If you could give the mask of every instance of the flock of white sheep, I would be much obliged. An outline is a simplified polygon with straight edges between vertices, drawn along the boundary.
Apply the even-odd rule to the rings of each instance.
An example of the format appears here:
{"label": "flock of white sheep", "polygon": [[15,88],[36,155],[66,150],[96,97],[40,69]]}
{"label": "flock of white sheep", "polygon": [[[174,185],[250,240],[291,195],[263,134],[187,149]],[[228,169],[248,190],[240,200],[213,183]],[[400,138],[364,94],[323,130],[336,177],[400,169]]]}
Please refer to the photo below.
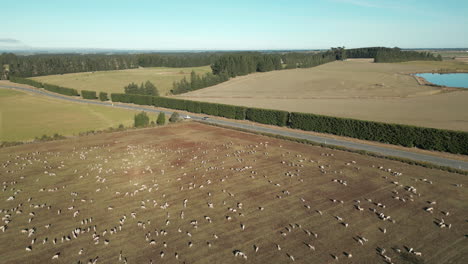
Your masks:
{"label": "flock of white sheep", "polygon": [[[285,143],[278,140],[263,141],[231,140],[220,137],[215,141],[194,141],[143,143],[123,143],[123,138],[104,144],[63,146],[58,150],[25,152],[14,154],[5,149],[0,152],[1,162],[0,175],[2,183],[0,210],[2,221],[0,228],[0,247],[5,263],[24,262],[110,263],[211,262],[225,263],[234,262],[275,263],[298,262],[303,263],[352,262],[357,263],[366,262],[397,263],[400,256],[433,260],[432,255],[447,252],[444,246],[431,246],[424,249],[430,241],[466,240],[460,233],[467,226],[458,227],[468,216],[468,212],[459,209],[437,191],[442,184],[445,190],[453,190],[454,197],[467,198],[462,175],[459,182],[441,183],[432,178],[420,178],[376,164],[384,160],[372,159],[375,164],[369,164],[370,157],[361,165],[359,155],[302,146],[307,151],[294,149],[295,143]],[[356,161],[338,157],[346,154],[354,157]]]}

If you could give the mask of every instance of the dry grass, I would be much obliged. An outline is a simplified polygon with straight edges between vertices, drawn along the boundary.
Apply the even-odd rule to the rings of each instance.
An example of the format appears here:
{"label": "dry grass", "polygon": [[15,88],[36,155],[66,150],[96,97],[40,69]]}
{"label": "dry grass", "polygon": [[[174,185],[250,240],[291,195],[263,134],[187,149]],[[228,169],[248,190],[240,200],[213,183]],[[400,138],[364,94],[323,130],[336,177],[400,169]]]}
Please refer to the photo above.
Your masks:
{"label": "dry grass", "polygon": [[154,83],[158,89],[161,95],[167,95],[172,88],[172,86],[174,81],[179,81],[185,77],[190,78],[190,74],[192,70],[201,75],[211,71],[210,66],[202,66],[204,67],[182,68],[169,68],[165,67],[143,68],[112,71],[103,71],[79,73],[74,73],[59,75],[54,75],[37,77],[31,78],[38,81],[70,88],[74,88],[80,90],[91,90],[100,92],[101,91],[111,93],[124,93],[124,86],[125,86],[132,82],[139,84],[148,80]]}
{"label": "dry grass", "polygon": [[[463,176],[345,152],[306,145],[194,123],[186,123],[166,127],[83,137],[60,141],[0,149],[1,173],[4,191],[0,193],[0,207],[3,217],[11,213],[7,231],[0,233],[0,245],[3,263],[74,263],[98,257],[100,263],[118,263],[119,251],[132,263],[177,263],[175,252],[179,257],[179,262],[194,263],[244,263],[243,258],[233,256],[233,250],[240,250],[248,256],[249,263],[290,263],[289,254],[299,263],[331,263],[333,254],[346,263],[383,263],[383,257],[375,251],[382,247],[395,263],[403,263],[407,259],[427,263],[462,263],[468,249],[464,239],[468,179]],[[62,243],[62,236],[71,236],[71,231],[78,227],[90,231]],[[421,257],[397,253],[397,248],[405,252],[405,246],[421,252]],[[391,217],[396,223],[380,220],[370,207]],[[121,231],[111,235],[110,230],[119,227],[119,220],[126,215]],[[441,219],[452,225],[450,229],[436,226]],[[25,228],[37,230],[31,237],[20,232]],[[95,231],[100,236],[99,243],[95,246],[92,235]],[[418,195],[405,190],[407,186],[415,186]],[[362,246],[358,242],[358,236],[369,239]],[[93,217],[92,223],[81,224],[81,220]],[[61,255],[57,261],[50,260],[58,251]],[[29,253],[24,249],[37,239]],[[434,207],[433,213],[425,212],[424,207]],[[395,177],[389,169],[404,173]],[[334,179],[345,180],[347,185],[332,181]],[[349,260],[343,252],[351,253],[353,257]],[[192,219],[198,221],[197,228],[191,224]],[[442,211],[450,211],[450,216],[443,216]],[[187,208],[183,206],[183,199],[188,199]],[[363,207],[363,211],[356,210],[355,204]],[[71,215],[79,209],[79,215],[75,218]],[[254,244],[260,247],[256,254],[253,248]],[[137,214],[135,220],[130,216],[133,211]],[[14,196],[14,201],[6,201],[9,196]],[[314,252],[305,243],[315,246]],[[144,223],[145,227],[138,227],[138,222]],[[210,224],[204,216],[213,219]],[[56,246],[51,242],[58,237]],[[307,231],[318,234],[308,236]],[[437,201],[431,206],[427,201]],[[148,242],[155,239],[155,246]],[[330,199],[343,200],[334,203]],[[77,255],[82,247],[83,255]],[[161,260],[160,252],[166,253]],[[43,208],[33,206],[45,204]],[[168,208],[161,208],[167,202]]]}
{"label": "dry grass", "polygon": [[455,61],[432,62],[385,63],[378,64],[372,63],[368,60],[350,60],[343,62],[334,62],[308,69],[288,70],[254,74],[236,78],[225,83],[185,94],[178,97],[195,100],[294,111],[385,122],[398,123],[429,127],[468,131],[468,93],[464,91],[447,93],[436,87],[419,85],[413,77],[402,73],[460,69],[468,71],[468,65]]}

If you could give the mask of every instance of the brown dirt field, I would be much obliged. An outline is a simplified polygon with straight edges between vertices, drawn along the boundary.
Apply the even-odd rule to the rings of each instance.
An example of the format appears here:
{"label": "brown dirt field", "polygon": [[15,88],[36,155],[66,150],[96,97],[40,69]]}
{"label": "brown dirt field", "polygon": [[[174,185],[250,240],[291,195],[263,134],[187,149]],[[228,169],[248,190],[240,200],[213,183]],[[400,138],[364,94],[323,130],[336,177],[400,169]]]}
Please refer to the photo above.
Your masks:
{"label": "brown dirt field", "polygon": [[[386,248],[385,254],[396,263],[461,263],[468,252],[466,241],[466,207],[468,179],[464,176],[351,153],[312,146],[189,122],[164,127],[82,137],[66,140],[0,149],[0,171],[4,191],[0,193],[0,215],[10,221],[5,232],[0,233],[0,246],[4,263],[52,263],[51,257],[60,251],[57,263],[84,262],[99,255],[99,263],[118,263],[120,249],[129,263],[148,263],[151,258],[156,263],[244,263],[243,258],[234,256],[233,251],[240,250],[246,254],[250,263],[290,263],[289,254],[299,263],[336,263],[332,255],[338,256],[340,263],[385,263],[377,248]],[[61,243],[61,237],[72,236],[71,231],[78,227],[86,231],[89,225],[91,230]],[[382,221],[370,208],[391,217],[396,222]],[[421,257],[406,253],[405,246],[422,253]],[[19,231],[26,228],[37,230],[29,237]],[[443,219],[451,228],[440,228],[436,225]],[[100,236],[98,245],[93,242],[93,232]],[[93,217],[92,223],[81,224],[81,220]],[[36,237],[31,252],[24,251]],[[405,190],[410,186],[417,188],[416,194]],[[125,215],[126,219],[119,232],[119,221]],[[358,236],[369,239],[360,246]],[[433,213],[425,212],[424,207],[434,207]],[[304,243],[315,246],[315,251],[310,249]],[[71,215],[79,209],[79,215],[75,218]],[[52,242],[54,237],[59,238],[56,246]],[[332,180],[346,181],[346,186]],[[188,199],[187,207],[183,206],[183,199]],[[445,216],[440,211],[448,211],[451,215]],[[351,253],[353,257],[347,258],[344,252]],[[48,230],[44,226],[49,223],[53,224]],[[253,245],[260,246],[256,254]],[[110,234],[114,226],[118,232]],[[402,172],[399,177],[391,172]],[[426,201],[437,201],[433,206]],[[365,210],[356,210],[357,204]],[[82,247],[85,253],[77,254]],[[204,217],[210,216],[212,224]],[[152,238],[156,245],[149,245]],[[41,243],[46,236],[49,241]],[[14,200],[6,201],[12,195]]]}
{"label": "brown dirt field", "polygon": [[460,62],[419,62],[397,63],[372,63],[367,60],[350,60],[343,62],[334,62],[308,69],[287,70],[253,74],[235,78],[225,83],[185,94],[177,97],[193,100],[293,111],[384,122],[405,124],[446,129],[468,131],[468,92],[459,90],[450,92],[436,87],[419,85],[416,79],[406,73],[442,70],[446,71],[455,70],[468,70],[468,65]]}

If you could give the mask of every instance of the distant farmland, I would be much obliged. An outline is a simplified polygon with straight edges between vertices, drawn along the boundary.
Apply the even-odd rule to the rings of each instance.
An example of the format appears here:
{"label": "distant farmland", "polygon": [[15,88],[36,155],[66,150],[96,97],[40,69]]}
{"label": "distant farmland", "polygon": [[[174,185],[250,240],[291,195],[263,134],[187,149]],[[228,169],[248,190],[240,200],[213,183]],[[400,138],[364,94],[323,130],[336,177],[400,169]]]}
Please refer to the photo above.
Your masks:
{"label": "distant farmland", "polygon": [[305,112],[335,116],[439,128],[468,131],[468,91],[445,92],[439,88],[419,85],[413,77],[405,74],[411,72],[422,72],[436,70],[452,71],[457,69],[468,70],[468,65],[461,62],[451,61],[434,62],[372,63],[364,58],[342,62],[338,61],[308,69],[287,70],[253,74],[235,78],[225,83],[177,96],[186,99],[265,108],[270,108],[290,111]]}
{"label": "distant farmland", "polygon": [[[133,118],[135,111],[78,103],[74,103],[52,99],[42,96],[32,95],[17,91],[5,89],[0,89],[0,141],[20,141],[33,139],[45,135],[51,136],[56,133],[63,135],[71,135],[86,131],[104,129],[111,127],[116,127],[120,124],[127,126],[133,125]],[[156,119],[153,115],[151,118]]]}
{"label": "distant farmland", "polygon": [[211,71],[210,66],[202,66],[204,67],[182,68],[169,68],[165,67],[143,68],[112,71],[103,71],[79,73],[74,73],[59,75],[53,75],[30,78],[38,81],[61,86],[81,90],[92,90],[100,92],[101,91],[111,93],[124,93],[124,86],[125,86],[132,82],[139,84],[148,80],[154,83],[158,89],[161,95],[167,95],[172,88],[172,86],[174,81],[179,81],[185,77],[190,78],[190,74],[192,70],[201,75]]}
{"label": "distant farmland", "polygon": [[464,176],[346,152],[311,146],[194,123],[185,123],[166,127],[81,137],[61,141],[26,145],[0,149],[2,188],[0,195],[0,208],[3,220],[1,226],[2,263],[86,263],[97,258],[99,263],[162,263],[245,263],[243,253],[250,263],[291,263],[293,259],[298,263],[335,263],[337,258],[340,263],[385,263],[386,258],[395,263],[462,263],[468,249],[466,241],[466,207],[468,178]]}

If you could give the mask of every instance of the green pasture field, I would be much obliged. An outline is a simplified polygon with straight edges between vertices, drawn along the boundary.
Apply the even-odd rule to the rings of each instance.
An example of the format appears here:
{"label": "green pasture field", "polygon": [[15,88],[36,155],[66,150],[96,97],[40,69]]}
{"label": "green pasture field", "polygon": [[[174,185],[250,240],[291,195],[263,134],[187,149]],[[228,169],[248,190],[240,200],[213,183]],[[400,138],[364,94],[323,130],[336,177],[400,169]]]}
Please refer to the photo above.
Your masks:
{"label": "green pasture field", "polygon": [[30,79],[42,82],[80,90],[90,90],[99,92],[116,93],[123,93],[125,86],[132,82],[140,84],[149,80],[156,86],[161,95],[167,95],[172,88],[174,81],[179,81],[185,77],[190,81],[190,73],[194,71],[198,74],[202,75],[212,70],[209,66],[201,66],[203,67],[180,68],[158,67],[131,69],[112,71],[103,71],[75,73],[34,77]]}
{"label": "green pasture field", "polygon": [[[100,130],[112,127],[117,127],[120,123],[127,127],[133,125],[135,111],[88,104],[75,103],[47,98],[42,96],[31,95],[26,93],[7,89],[0,89],[0,141],[21,141],[30,140],[43,135],[51,136],[56,133],[66,136],[77,135],[78,133],[93,130]],[[152,121],[157,117],[150,115]]]}

